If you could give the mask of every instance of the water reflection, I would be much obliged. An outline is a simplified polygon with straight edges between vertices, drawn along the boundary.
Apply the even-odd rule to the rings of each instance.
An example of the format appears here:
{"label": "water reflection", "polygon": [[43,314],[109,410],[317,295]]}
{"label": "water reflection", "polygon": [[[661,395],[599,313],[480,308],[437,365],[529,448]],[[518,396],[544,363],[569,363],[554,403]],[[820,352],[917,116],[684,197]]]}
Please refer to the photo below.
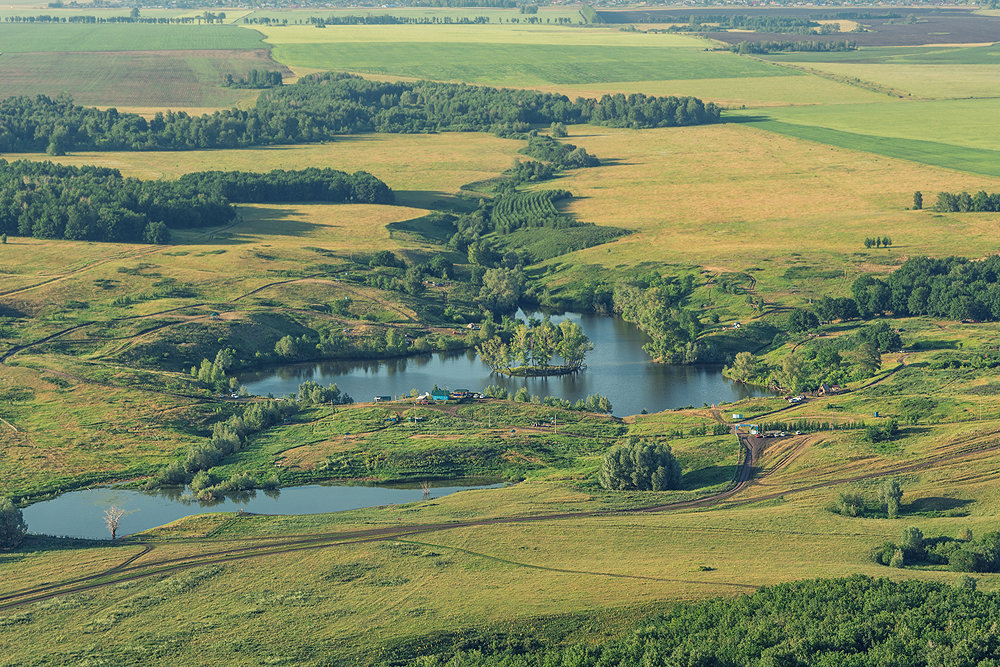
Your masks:
{"label": "water reflection", "polygon": [[127,511],[120,524],[119,535],[124,535],[156,527],[192,514],[243,511],[260,514],[304,514],[340,511],[359,508],[413,502],[432,497],[437,497],[472,488],[492,488],[500,485],[493,480],[473,479],[459,479],[431,486],[427,494],[420,483],[388,486],[355,486],[313,485],[280,489],[242,492],[219,500],[198,500],[185,488],[172,488],[149,492],[110,488],[101,488],[67,493],[50,500],[31,505],[22,511],[30,532],[37,534],[99,539],[107,538],[108,534],[103,519],[103,512],[113,504]]}
{"label": "water reflection", "polygon": [[608,396],[617,415],[637,414],[644,409],[651,412],[680,407],[730,402],[767,393],[764,389],[734,383],[723,377],[719,366],[671,366],[651,363],[642,347],[649,339],[632,325],[614,318],[569,313],[551,318],[556,322],[569,319],[579,322],[596,347],[587,357],[587,368],[578,374],[533,378],[517,378],[495,374],[470,351],[440,353],[380,361],[339,361],[290,364],[244,375],[240,378],[253,394],[278,396],[296,392],[299,383],[309,379],[323,384],[334,383],[358,401],[371,401],[375,395],[404,395],[415,389],[426,391],[437,385],[442,388],[480,390],[491,384],[503,386],[512,394],[524,386],[531,394],[555,396],[573,402],[595,393]]}

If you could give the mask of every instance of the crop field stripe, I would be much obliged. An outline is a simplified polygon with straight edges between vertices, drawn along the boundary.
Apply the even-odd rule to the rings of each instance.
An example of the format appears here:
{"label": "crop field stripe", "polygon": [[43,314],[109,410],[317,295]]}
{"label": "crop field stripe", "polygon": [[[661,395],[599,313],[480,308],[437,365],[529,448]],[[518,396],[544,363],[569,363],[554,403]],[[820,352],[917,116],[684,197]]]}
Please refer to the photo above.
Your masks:
{"label": "crop field stripe", "polygon": [[239,27],[221,25],[187,26],[170,25],[46,24],[5,24],[0,24],[0,43],[3,53],[115,51],[182,50],[200,49],[211,50],[258,49],[267,47],[260,32]]}
{"label": "crop field stripe", "polygon": [[1000,151],[996,150],[967,147],[931,141],[867,135],[808,125],[802,125],[773,120],[747,122],[751,126],[775,133],[847,149],[871,153],[916,162],[923,164],[990,176],[1000,177]]}
{"label": "crop field stripe", "polygon": [[567,84],[675,79],[675,80],[740,77],[791,76],[799,74],[785,68],[724,53],[708,53],[687,48],[641,46],[482,44],[466,42],[422,43],[424,42],[276,44],[272,52],[273,58],[287,65],[417,77],[439,80],[453,80],[510,85],[538,83]]}
{"label": "crop field stripe", "polygon": [[264,49],[201,50],[135,51],[106,51],[39,53],[3,53],[0,57],[0,97],[43,94],[51,96],[67,91],[78,104],[103,106],[218,107],[231,106],[254,95],[256,91],[228,88],[223,87],[224,74],[243,75],[253,69],[281,70]]}

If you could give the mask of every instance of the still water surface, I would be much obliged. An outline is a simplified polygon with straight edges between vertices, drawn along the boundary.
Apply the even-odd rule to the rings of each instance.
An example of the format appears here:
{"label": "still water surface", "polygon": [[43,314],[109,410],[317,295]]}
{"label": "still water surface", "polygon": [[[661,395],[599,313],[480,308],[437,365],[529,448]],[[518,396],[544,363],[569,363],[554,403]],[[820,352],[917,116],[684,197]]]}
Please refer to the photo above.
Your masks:
{"label": "still water surface", "polygon": [[[236,511],[240,509],[258,514],[303,514],[332,512],[391,504],[407,503],[421,500],[425,496],[419,485],[365,486],[308,485],[264,492],[260,491],[220,502],[202,503],[184,496],[180,490],[149,492],[110,488],[99,488],[67,493],[50,500],[30,505],[22,511],[30,533],[80,538],[103,539],[110,536],[102,518],[104,513],[112,504],[125,510],[126,514],[121,521],[118,534],[122,536],[156,527],[193,514]],[[432,488],[429,495],[433,498],[472,488],[492,488],[500,485],[487,480],[452,480],[449,485]]]}
{"label": "still water surface", "polygon": [[631,324],[608,316],[568,314],[551,317],[554,323],[567,318],[580,323],[595,347],[588,355],[585,369],[578,374],[540,378],[518,378],[495,374],[471,351],[454,354],[438,353],[392,360],[315,362],[289,364],[243,375],[240,379],[253,394],[278,396],[295,393],[300,383],[310,379],[324,385],[335,383],[358,402],[371,401],[375,395],[405,395],[412,389],[428,392],[436,383],[440,388],[481,390],[490,385],[502,385],[512,394],[524,385],[532,395],[554,396],[574,402],[591,394],[600,394],[610,398],[616,415],[639,414],[643,409],[652,412],[681,407],[731,402],[747,397],[768,394],[765,390],[732,382],[721,375],[721,366],[676,366],[651,363],[642,347],[649,339]]}

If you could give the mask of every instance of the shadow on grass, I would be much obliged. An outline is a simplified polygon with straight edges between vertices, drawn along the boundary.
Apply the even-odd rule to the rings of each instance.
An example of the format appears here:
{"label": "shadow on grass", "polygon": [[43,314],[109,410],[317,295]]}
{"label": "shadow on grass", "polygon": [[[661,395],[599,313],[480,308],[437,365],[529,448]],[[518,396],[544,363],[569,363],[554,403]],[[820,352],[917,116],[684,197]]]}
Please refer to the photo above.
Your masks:
{"label": "shadow on grass", "polygon": [[456,213],[466,213],[475,210],[478,206],[479,197],[475,195],[464,196],[439,191],[421,190],[395,190],[395,205],[404,206]]}
{"label": "shadow on grass", "polygon": [[773,118],[765,115],[758,115],[738,113],[734,115],[732,111],[725,112],[722,123],[745,123],[764,122],[773,120]]}
{"label": "shadow on grass", "polygon": [[738,470],[738,466],[734,465],[714,465],[688,472],[682,476],[681,484],[681,488],[685,490],[695,490],[706,487],[728,483],[734,479]]}
{"label": "shadow on grass", "polygon": [[[321,227],[336,227],[336,225],[319,225],[295,218],[299,211],[291,207],[273,208],[257,207],[251,204],[242,204],[239,214],[244,216],[244,221],[216,228],[205,228],[174,230],[174,245],[235,245],[256,242],[256,236],[283,236],[304,237]],[[313,202],[320,204],[337,205],[324,202]]]}
{"label": "shadow on grass", "polygon": [[137,544],[127,539],[121,539],[114,541],[50,536],[46,535],[28,534],[19,548],[11,552],[0,552],[0,564],[5,564],[12,561],[8,560],[13,557],[20,557],[27,553],[34,553],[73,550],[84,548],[106,547],[113,546],[133,546]]}
{"label": "shadow on grass", "polygon": [[900,509],[902,515],[946,512],[964,508],[971,504],[975,501],[970,500],[944,497],[928,497],[915,499],[913,502],[901,505]]}

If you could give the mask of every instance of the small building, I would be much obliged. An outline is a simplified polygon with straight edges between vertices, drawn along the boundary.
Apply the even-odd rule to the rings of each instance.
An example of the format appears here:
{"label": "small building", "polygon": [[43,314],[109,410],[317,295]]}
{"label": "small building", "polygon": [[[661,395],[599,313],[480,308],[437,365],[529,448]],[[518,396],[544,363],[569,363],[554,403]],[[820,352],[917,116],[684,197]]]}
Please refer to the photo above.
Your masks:
{"label": "small building", "polygon": [[374,397],[374,402],[378,403],[383,402],[390,402],[393,400],[393,396],[384,395],[378,395]]}
{"label": "small building", "polygon": [[449,393],[446,391],[437,391],[432,393],[431,397],[435,401],[447,402],[449,399]]}
{"label": "small building", "polygon": [[744,415],[741,413],[733,413],[732,415],[732,419],[735,420],[742,420]]}
{"label": "small building", "polygon": [[456,389],[450,393],[450,398],[454,400],[461,400],[470,397],[471,393],[468,389]]}

